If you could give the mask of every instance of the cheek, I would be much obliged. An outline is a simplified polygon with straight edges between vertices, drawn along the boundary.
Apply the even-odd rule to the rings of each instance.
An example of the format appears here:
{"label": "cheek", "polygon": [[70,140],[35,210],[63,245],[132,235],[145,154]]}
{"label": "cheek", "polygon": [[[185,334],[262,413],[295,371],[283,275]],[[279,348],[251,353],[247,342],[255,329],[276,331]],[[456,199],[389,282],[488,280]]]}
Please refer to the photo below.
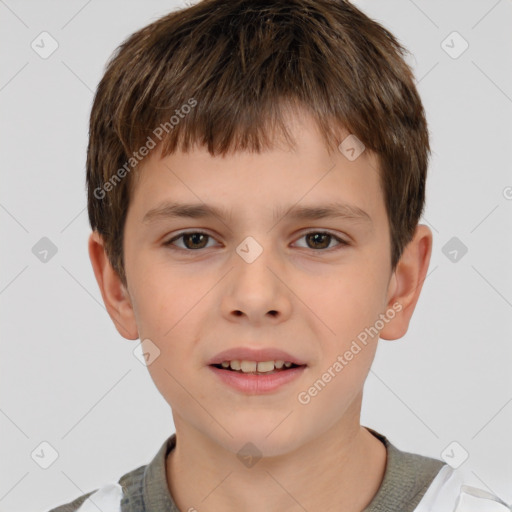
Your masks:
{"label": "cheek", "polygon": [[310,286],[303,292],[303,296],[307,297],[306,303],[316,316],[322,320],[324,325],[319,332],[324,332],[323,339],[333,339],[335,344],[340,348],[366,328],[374,324],[382,310],[383,303],[382,298],[385,294],[385,284],[380,273],[371,271],[368,266],[360,268],[340,269],[337,279],[328,279],[314,287]]}
{"label": "cheek", "polygon": [[134,262],[134,266],[137,270],[131,273],[131,290],[133,297],[132,301],[134,312],[141,337],[160,339],[165,338],[169,331],[185,314],[189,300],[187,298],[187,287],[173,279],[173,273],[164,270],[156,265],[148,265],[141,259]]}
{"label": "cheek", "polygon": [[[305,387],[296,398],[297,407],[304,430],[314,432],[316,437],[334,425],[343,417],[347,418],[352,417],[359,421],[360,405],[358,398],[362,390],[372,362],[374,357],[376,344],[359,347],[357,354],[352,354],[351,360],[341,359],[343,363],[337,358],[344,355],[345,351],[337,352],[312,374]],[[289,432],[292,437],[293,432]]]}

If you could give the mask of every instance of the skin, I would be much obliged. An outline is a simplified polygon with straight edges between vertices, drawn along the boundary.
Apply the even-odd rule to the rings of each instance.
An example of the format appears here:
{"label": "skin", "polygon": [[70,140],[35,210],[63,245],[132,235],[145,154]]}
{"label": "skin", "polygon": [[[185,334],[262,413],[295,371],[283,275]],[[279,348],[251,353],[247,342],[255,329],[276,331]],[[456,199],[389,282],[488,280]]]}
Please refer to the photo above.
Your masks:
{"label": "skin", "polygon": [[[276,143],[274,149],[260,153],[239,152],[216,158],[197,145],[190,153],[177,152],[162,159],[157,148],[148,156],[139,175],[126,219],[124,245],[127,288],[123,285],[107,259],[101,238],[95,231],[89,238],[89,255],[107,309],[120,334],[127,339],[150,339],[161,353],[147,368],[155,384],[172,409],[178,444],[166,460],[168,487],[180,510],[222,511],[361,511],[370,503],[382,482],[386,464],[386,447],[359,423],[364,383],[375,355],[378,339],[377,335],[307,404],[298,403],[297,394],[306,390],[350,347],[353,339],[398,303],[402,309],[380,329],[380,339],[398,339],[406,333],[428,269],[432,247],[432,233],[426,225],[418,225],[413,241],[408,244],[395,271],[391,272],[389,227],[382,192],[379,186],[376,157],[367,150],[352,162],[340,152],[330,155],[312,120],[296,111],[290,118],[291,132],[297,144],[295,149]],[[247,395],[223,384],[207,365],[207,360],[222,350],[238,346],[277,347],[305,360],[308,366],[300,377],[271,393]],[[286,213],[290,205],[321,205],[336,200],[358,206],[368,213],[372,223],[343,218],[298,221],[283,213],[276,224],[271,214],[278,206]],[[148,224],[141,221],[146,213],[166,200],[211,204],[227,208],[233,218],[166,218]],[[263,247],[262,255],[249,264],[237,254],[236,247],[249,235]],[[236,454],[248,441],[254,444],[263,456],[250,468],[241,463]],[[164,244],[185,230],[199,231],[212,236],[205,239],[178,238],[171,247]],[[309,239],[304,234],[327,231],[350,244],[341,246],[335,238]]]}

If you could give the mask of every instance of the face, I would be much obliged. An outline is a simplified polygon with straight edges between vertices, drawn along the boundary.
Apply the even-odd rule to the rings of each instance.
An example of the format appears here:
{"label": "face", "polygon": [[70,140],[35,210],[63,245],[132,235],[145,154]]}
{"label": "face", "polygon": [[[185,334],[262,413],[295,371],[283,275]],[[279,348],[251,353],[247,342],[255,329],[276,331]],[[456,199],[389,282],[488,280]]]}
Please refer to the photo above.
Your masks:
{"label": "face", "polygon": [[[374,156],[366,150],[353,162],[340,152],[330,155],[311,120],[294,118],[292,132],[297,142],[296,149],[280,147],[263,153],[235,153],[225,157],[213,157],[203,148],[162,158],[156,150],[146,161],[137,182],[126,219],[124,245],[127,290],[141,342],[148,339],[156,358],[147,365],[153,381],[172,408],[176,428],[186,425],[234,453],[250,440],[266,455],[284,454],[340,425],[359,425],[358,411],[363,385],[374,356],[378,335],[358,342],[359,352],[352,343],[387,313],[391,272],[389,226]],[[230,386],[207,364],[216,354],[236,347],[283,350],[306,364],[294,378],[270,392],[241,391]],[[161,209],[172,203],[208,206],[217,209],[215,214],[188,216],[174,208]],[[335,204],[348,206],[337,215],[311,215],[311,209],[329,208]],[[310,391],[319,378],[323,384]],[[343,355],[350,351],[354,354],[349,360]]]}

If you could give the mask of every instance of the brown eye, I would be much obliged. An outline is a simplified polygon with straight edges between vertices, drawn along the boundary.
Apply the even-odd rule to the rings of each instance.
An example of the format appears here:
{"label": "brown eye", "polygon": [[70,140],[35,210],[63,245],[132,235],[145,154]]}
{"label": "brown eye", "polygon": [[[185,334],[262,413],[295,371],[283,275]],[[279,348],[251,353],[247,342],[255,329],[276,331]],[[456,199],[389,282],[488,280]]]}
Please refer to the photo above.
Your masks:
{"label": "brown eye", "polygon": [[306,239],[310,248],[317,249],[323,249],[328,247],[332,238],[332,235],[325,233],[311,233],[306,235]]}
{"label": "brown eye", "polygon": [[[307,248],[315,250],[321,250],[330,248],[334,248],[337,246],[345,246],[349,243],[330,233],[326,232],[319,232],[313,231],[303,235],[301,238],[305,239],[307,245],[301,245],[301,247]],[[332,245],[333,240],[337,244]]]}
{"label": "brown eye", "polygon": [[[198,232],[187,232],[179,235],[166,242],[164,245],[170,246],[175,245],[182,249],[193,250],[203,249],[203,248],[207,247],[209,240],[213,238],[206,233]],[[182,244],[175,244],[176,241],[182,239]]]}
{"label": "brown eye", "polygon": [[183,235],[184,244],[188,248],[193,249],[204,248],[206,245],[205,240],[207,243],[208,235],[200,233],[191,233]]}

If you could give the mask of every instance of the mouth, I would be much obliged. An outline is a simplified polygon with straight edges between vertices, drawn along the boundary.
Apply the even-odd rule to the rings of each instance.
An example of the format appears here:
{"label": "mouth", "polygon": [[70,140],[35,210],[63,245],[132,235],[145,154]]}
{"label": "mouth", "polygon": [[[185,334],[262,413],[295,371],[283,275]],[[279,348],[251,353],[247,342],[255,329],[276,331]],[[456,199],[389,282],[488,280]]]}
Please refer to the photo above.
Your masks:
{"label": "mouth", "polygon": [[211,364],[210,366],[229,372],[233,372],[246,375],[269,375],[286,372],[295,368],[305,367],[305,364],[301,365],[289,361],[277,360],[264,361],[260,362],[245,360],[234,360],[228,361],[226,360],[219,364]]}
{"label": "mouth", "polygon": [[260,362],[245,360],[226,360],[221,363],[214,363],[209,364],[211,370],[223,384],[228,386],[237,391],[249,395],[259,395],[276,392],[289,386],[301,376],[306,370],[307,365],[294,363],[289,361],[277,360],[260,361]]}

